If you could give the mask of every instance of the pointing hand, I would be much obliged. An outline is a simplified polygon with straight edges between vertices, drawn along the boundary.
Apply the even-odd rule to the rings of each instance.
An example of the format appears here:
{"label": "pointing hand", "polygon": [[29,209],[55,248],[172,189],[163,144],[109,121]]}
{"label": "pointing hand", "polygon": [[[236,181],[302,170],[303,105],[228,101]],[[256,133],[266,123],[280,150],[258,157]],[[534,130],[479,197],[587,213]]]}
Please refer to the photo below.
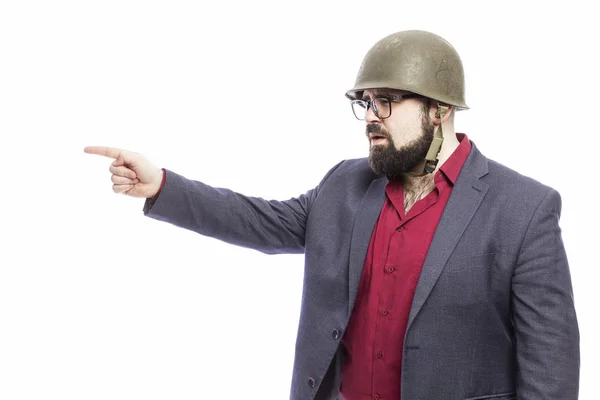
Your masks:
{"label": "pointing hand", "polygon": [[113,190],[116,193],[120,193],[139,198],[150,198],[154,196],[160,188],[163,173],[161,169],[151,163],[141,154],[117,148],[98,146],[89,146],[84,148],[85,153],[105,156],[115,160],[111,165],[109,170],[112,174]]}

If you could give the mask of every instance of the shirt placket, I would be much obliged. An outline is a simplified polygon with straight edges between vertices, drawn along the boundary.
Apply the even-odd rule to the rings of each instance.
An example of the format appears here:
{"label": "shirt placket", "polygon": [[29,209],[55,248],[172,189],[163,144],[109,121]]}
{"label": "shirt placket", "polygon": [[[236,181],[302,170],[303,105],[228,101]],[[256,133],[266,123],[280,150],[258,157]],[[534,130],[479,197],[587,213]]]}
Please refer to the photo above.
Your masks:
{"label": "shirt placket", "polygon": [[386,354],[391,346],[395,345],[394,339],[386,337],[382,333],[390,330],[390,325],[395,311],[394,300],[397,275],[397,269],[398,255],[401,251],[403,226],[406,221],[402,221],[399,216],[392,221],[387,221],[386,229],[393,231],[389,235],[389,241],[385,249],[381,249],[386,256],[379,258],[378,262],[373,271],[379,275],[381,280],[381,290],[377,306],[375,336],[373,351],[373,386],[372,395],[374,400],[385,400],[385,395],[377,389],[385,385],[387,374],[386,361]]}

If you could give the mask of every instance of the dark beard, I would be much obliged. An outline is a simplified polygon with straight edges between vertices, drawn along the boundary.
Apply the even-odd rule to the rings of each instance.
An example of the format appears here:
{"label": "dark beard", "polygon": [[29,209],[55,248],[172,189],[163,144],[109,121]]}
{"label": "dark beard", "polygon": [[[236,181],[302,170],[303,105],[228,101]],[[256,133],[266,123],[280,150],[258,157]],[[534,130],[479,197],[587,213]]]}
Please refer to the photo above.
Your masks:
{"label": "dark beard", "polygon": [[422,133],[421,137],[404,146],[399,150],[397,150],[392,138],[387,131],[380,124],[367,124],[367,135],[370,133],[377,133],[386,137],[388,143],[384,145],[375,145],[370,148],[369,159],[370,166],[375,173],[380,174],[385,174],[390,180],[401,178],[405,173],[413,171],[419,164],[423,163],[434,137],[434,127],[427,115],[423,117],[422,124]]}

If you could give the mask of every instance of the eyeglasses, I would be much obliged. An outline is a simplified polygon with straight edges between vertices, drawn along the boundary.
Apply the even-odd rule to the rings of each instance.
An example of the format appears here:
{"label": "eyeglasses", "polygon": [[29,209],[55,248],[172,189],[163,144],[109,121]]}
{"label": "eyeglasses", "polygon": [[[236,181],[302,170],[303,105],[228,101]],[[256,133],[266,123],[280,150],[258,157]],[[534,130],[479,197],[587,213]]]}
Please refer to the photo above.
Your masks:
{"label": "eyeglasses", "polygon": [[392,109],[391,104],[393,102],[398,102],[401,100],[411,98],[424,98],[425,96],[409,93],[411,94],[388,96],[377,96],[370,100],[355,99],[351,101],[351,106],[355,117],[359,120],[364,120],[369,107],[373,109],[374,114],[380,119],[385,119],[391,116]]}

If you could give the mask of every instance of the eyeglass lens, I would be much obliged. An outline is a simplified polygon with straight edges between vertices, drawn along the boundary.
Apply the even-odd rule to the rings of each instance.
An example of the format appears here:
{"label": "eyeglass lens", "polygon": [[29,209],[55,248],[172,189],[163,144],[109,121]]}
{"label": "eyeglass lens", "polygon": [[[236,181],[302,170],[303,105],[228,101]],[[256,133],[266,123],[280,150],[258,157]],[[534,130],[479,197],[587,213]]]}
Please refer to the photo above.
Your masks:
{"label": "eyeglass lens", "polygon": [[370,103],[376,116],[383,119],[389,117],[391,113],[391,109],[390,102],[385,98],[376,98],[370,101],[362,100],[355,100],[351,103],[353,111],[356,118],[360,120],[364,120],[366,116],[367,108]]}

